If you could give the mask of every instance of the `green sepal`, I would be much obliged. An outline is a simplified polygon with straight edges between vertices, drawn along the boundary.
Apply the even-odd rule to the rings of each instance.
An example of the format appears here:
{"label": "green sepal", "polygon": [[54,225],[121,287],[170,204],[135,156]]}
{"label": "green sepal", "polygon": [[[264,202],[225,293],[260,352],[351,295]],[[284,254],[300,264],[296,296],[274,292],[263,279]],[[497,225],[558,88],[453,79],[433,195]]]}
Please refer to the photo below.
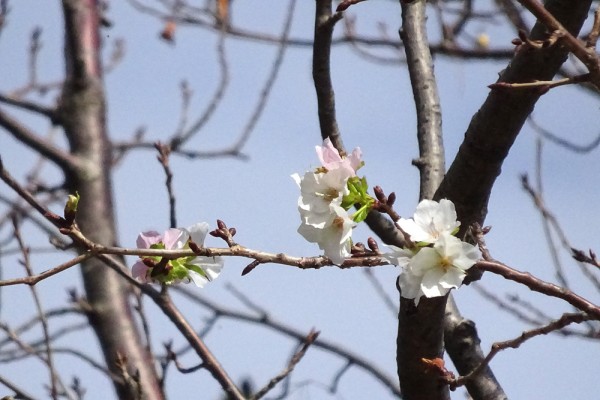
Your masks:
{"label": "green sepal", "polygon": [[185,265],[186,257],[177,259],[170,260],[168,264],[168,274],[164,275],[157,276],[154,278],[162,283],[169,285],[181,281],[188,280],[188,270]]}
{"label": "green sepal", "polygon": [[348,210],[355,205],[359,207],[358,211],[354,213],[353,220],[358,223],[364,221],[376,201],[367,193],[368,189],[368,184],[365,177],[361,178],[356,176],[348,179],[347,185],[349,193],[343,197],[341,205],[344,209]]}

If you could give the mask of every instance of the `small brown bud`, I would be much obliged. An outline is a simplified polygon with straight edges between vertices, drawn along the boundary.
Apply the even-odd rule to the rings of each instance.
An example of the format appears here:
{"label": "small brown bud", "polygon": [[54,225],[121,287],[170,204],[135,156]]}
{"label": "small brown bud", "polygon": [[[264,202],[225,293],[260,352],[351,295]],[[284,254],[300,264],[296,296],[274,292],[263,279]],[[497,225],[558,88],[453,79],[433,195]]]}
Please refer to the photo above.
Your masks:
{"label": "small brown bud", "polygon": [[387,203],[387,198],[384,193],[382,188],[379,186],[375,186],[373,189],[376,197],[379,201],[385,204]]}
{"label": "small brown bud", "polygon": [[369,237],[367,241],[367,246],[368,244],[369,249],[375,252],[379,252],[378,244],[377,243],[374,238],[370,237]]}
{"label": "small brown bud", "polygon": [[387,203],[390,207],[391,206],[395,203],[396,199],[396,195],[395,192],[391,192],[389,196],[388,197]]}

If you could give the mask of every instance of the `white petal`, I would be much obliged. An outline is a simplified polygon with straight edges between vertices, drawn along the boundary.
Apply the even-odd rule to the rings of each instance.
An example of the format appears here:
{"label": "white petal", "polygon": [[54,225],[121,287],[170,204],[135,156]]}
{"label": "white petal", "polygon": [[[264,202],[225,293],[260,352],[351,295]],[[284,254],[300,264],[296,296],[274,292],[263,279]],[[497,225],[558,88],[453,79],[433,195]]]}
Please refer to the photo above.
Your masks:
{"label": "white petal", "polygon": [[392,245],[387,246],[393,251],[386,253],[382,254],[382,257],[391,263],[391,264],[403,267],[407,266],[414,254],[412,251],[400,248]]}
{"label": "white petal", "polygon": [[425,273],[422,280],[421,288],[425,296],[429,298],[432,297],[437,297],[445,295],[450,289],[440,286],[440,282],[445,273],[442,268],[432,268]]}
{"label": "white petal", "polygon": [[454,266],[463,270],[466,270],[473,266],[480,257],[479,250],[473,245],[463,242],[459,239],[445,232],[439,239],[434,246],[440,253],[444,257],[451,261]]}
{"label": "white petal", "polygon": [[221,272],[224,265],[224,260],[220,257],[197,257],[197,261],[198,260],[201,267],[205,272],[210,279],[211,280],[216,279]]}
{"label": "white petal", "polygon": [[414,220],[401,218],[397,223],[403,231],[409,234],[412,241],[415,242],[432,242],[431,237],[428,233],[423,230],[420,225],[417,224]]}
{"label": "white petal", "polygon": [[454,203],[447,199],[442,199],[439,203],[439,208],[437,212],[434,217],[434,224],[439,232],[446,232],[450,233],[461,224],[457,220],[457,216],[455,208]]}
{"label": "white petal", "polygon": [[422,295],[421,286],[421,278],[416,276],[408,271],[405,271],[400,274],[398,282],[400,288],[401,296],[405,298],[411,299],[415,299],[415,304],[418,304],[418,298]]}
{"label": "white petal", "polygon": [[440,280],[440,285],[443,287],[448,289],[453,288],[457,288],[461,286],[466,274],[464,271],[458,268],[450,268],[444,275]]}
{"label": "white petal", "polygon": [[412,273],[418,276],[422,276],[431,269],[436,269],[440,267],[440,263],[441,259],[440,255],[437,250],[433,248],[426,247],[423,248],[410,260],[409,267],[411,269]]}
{"label": "white petal", "polygon": [[301,224],[297,231],[309,242],[313,243],[317,243],[321,241],[322,234],[323,230],[322,228],[317,228],[314,226],[306,224]]}
{"label": "white petal", "polygon": [[302,179],[298,173],[295,173],[291,175],[291,178],[295,181],[299,188],[301,185]]}
{"label": "white petal", "polygon": [[186,230],[189,234],[192,241],[193,241],[200,246],[203,246],[204,241],[207,234],[209,230],[209,224],[205,222],[200,222],[202,223],[197,223],[187,228]]}
{"label": "white petal", "polygon": [[188,273],[188,276],[195,285],[201,288],[202,288],[209,282],[205,277],[198,273],[190,270]]}

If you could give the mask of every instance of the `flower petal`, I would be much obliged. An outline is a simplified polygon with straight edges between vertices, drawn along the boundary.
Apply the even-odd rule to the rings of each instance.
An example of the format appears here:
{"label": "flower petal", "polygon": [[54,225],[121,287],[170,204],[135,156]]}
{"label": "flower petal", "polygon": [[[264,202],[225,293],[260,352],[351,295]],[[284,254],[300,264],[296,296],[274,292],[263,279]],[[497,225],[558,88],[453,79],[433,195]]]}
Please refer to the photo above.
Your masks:
{"label": "flower petal", "polygon": [[150,249],[151,245],[156,244],[162,241],[162,236],[158,232],[154,231],[148,231],[139,234],[136,243],[137,248],[142,249]]}
{"label": "flower petal", "polygon": [[189,238],[189,234],[185,230],[173,228],[171,228],[164,232],[163,238],[163,242],[165,246],[165,249],[170,250],[182,249]]}
{"label": "flower petal", "polygon": [[423,294],[421,288],[421,277],[416,276],[409,271],[405,271],[400,274],[398,280],[398,284],[400,288],[400,292],[402,297],[415,300],[415,305],[418,305],[419,299]]}
{"label": "flower petal", "polygon": [[439,268],[441,259],[441,257],[437,250],[429,247],[424,247],[410,260],[409,267],[412,273],[417,276],[424,276],[427,271],[431,269]]}
{"label": "flower petal", "polygon": [[449,288],[446,288],[439,284],[445,274],[444,270],[440,268],[431,268],[424,274],[421,283],[421,289],[426,297],[437,297],[445,295],[449,290]]}
{"label": "flower petal", "polygon": [[202,288],[209,282],[207,278],[200,274],[194,271],[190,270],[188,274],[188,278],[198,287]]}
{"label": "flower petal", "polygon": [[334,146],[328,136],[323,142],[323,146],[316,146],[317,155],[323,166],[328,169],[333,165],[342,161],[342,158],[339,154],[338,150]]}
{"label": "flower petal", "polygon": [[185,229],[189,235],[191,240],[200,246],[203,246],[205,238],[209,230],[209,224],[205,222],[200,222],[202,223],[197,223]]}
{"label": "flower petal", "polygon": [[140,260],[139,259],[132,267],[132,277],[143,283],[148,283],[147,272],[148,274],[149,267],[146,265]]}
{"label": "flower petal", "polygon": [[400,248],[392,245],[386,246],[393,251],[386,253],[382,254],[382,257],[394,265],[402,267],[406,267],[410,261],[410,259],[415,255],[412,251]]}
{"label": "flower petal", "polygon": [[448,289],[453,288],[457,288],[461,286],[466,274],[463,270],[458,268],[454,267],[448,270],[440,280],[440,286]]}

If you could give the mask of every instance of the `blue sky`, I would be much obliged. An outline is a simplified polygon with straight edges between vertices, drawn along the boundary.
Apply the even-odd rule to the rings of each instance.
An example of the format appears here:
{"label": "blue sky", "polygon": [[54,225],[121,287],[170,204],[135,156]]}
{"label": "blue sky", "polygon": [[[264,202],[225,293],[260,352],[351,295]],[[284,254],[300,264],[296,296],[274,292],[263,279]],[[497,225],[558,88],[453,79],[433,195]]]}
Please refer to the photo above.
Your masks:
{"label": "blue sky", "polygon": [[[294,255],[317,255],[319,250],[296,233],[299,222],[296,206],[298,191],[290,175],[314,167],[318,162],[314,150],[320,139],[311,71],[311,50],[290,48],[264,113],[245,148],[249,161],[229,159],[191,161],[177,156],[172,157],[179,226],[207,220],[213,227],[217,218],[238,229],[237,242],[251,248]],[[109,17],[115,25],[104,33],[107,55],[114,39],[125,38],[126,55],[119,67],[106,77],[109,132],[114,140],[128,140],[140,126],[146,126],[148,140],[165,140],[176,130],[180,108],[179,81],[186,79],[193,91],[190,120],[201,114],[218,82],[215,34],[191,27],[178,27],[174,46],[157,39],[163,24],[134,10],[124,2],[111,2]],[[228,259],[222,276],[200,293],[231,308],[246,309],[226,288],[231,284],[276,318],[306,332],[313,327],[321,331],[323,339],[334,340],[369,359],[394,377],[396,317],[386,308],[360,269],[305,271],[278,265],[262,265],[246,277],[239,276],[247,260]],[[379,66],[363,60],[349,47],[336,47],[332,55],[332,75],[336,93],[338,120],[347,150],[360,145],[367,165],[361,170],[371,184],[398,193],[397,209],[404,216],[411,216],[418,201],[418,174],[409,162],[417,156],[414,110],[407,70],[400,66]],[[546,280],[556,281],[539,216],[520,186],[519,174],[534,172],[536,133],[527,125],[517,140],[492,193],[487,224],[494,226],[487,239],[493,257]],[[587,398],[600,390],[595,372],[597,365],[589,361],[594,342],[552,335],[527,342],[519,350],[508,350],[496,356],[491,366],[510,398]],[[596,152],[579,156],[546,142],[543,154],[544,193],[548,205],[557,215],[574,246],[597,249],[599,200],[597,180],[600,172]],[[277,52],[273,46],[227,38],[226,48],[231,70],[231,82],[225,99],[212,120],[187,146],[193,149],[216,149],[230,145],[242,131],[253,110]],[[0,37],[0,90],[5,92],[26,83],[27,48],[30,31],[39,24],[43,30],[39,80],[54,81],[62,78],[62,34],[59,2],[12,1],[8,24]],[[152,151],[132,151],[115,170],[114,184],[121,245],[134,246],[138,231],[167,229],[169,221],[163,173]],[[205,340],[234,379],[249,376],[260,386],[283,368],[296,343],[262,328],[221,320]],[[435,65],[441,99],[448,166],[456,152],[472,115],[477,111],[505,62],[461,61],[438,56]],[[324,388],[345,362],[318,350],[310,350],[293,375],[293,399],[349,398],[392,398],[387,391],[365,374],[354,367],[341,379],[338,395],[329,395]],[[578,143],[590,142],[599,132],[598,99],[574,88],[559,88],[542,97],[534,112],[538,121],[556,134]],[[463,314],[477,323],[485,352],[493,342],[516,338],[527,327],[489,303],[468,286],[454,293]],[[233,5],[235,23],[276,33],[281,30],[286,2],[270,0],[260,7],[238,0]],[[358,30],[376,35],[376,22],[386,22],[389,35],[395,35],[400,19],[398,3],[372,1],[352,7],[348,14],[358,15]],[[172,399],[185,397],[216,398],[220,390],[205,371],[183,376],[171,370],[167,387]],[[550,300],[487,273],[480,284],[497,295],[512,294],[545,310],[554,318],[572,309],[559,300]],[[0,320],[15,326],[33,312],[26,287],[1,288]],[[8,170],[22,179],[35,163],[36,156],[0,131],[0,154]],[[48,308],[67,305],[66,287],[81,288],[78,271],[74,269],[37,285]],[[57,362],[66,379],[79,374],[91,400],[105,398],[108,382],[83,369],[70,355],[60,355]],[[41,397],[47,374],[34,361],[6,365],[2,372]],[[184,341],[148,301],[155,347],[170,339],[181,345]],[[564,252],[561,256],[575,289],[594,303],[599,296]],[[312,3],[297,6],[292,36],[311,37],[313,8]],[[497,26],[473,25],[471,34],[490,33],[492,46],[506,47],[515,34]],[[399,270],[387,265],[374,271],[389,296],[396,300],[395,279]],[[89,332],[67,336],[60,344],[82,343],[82,348],[98,358],[94,337]],[[42,135],[52,130],[45,120],[4,107]],[[202,327],[207,311],[178,299],[185,314],[195,326]],[[68,256],[41,254],[33,258],[37,272],[66,260]],[[14,258],[4,257],[1,264],[5,279],[22,274]],[[27,227],[29,245],[47,247],[47,240]],[[364,243],[370,233],[360,226],[352,237]],[[44,176],[56,183],[57,174],[49,164]],[[67,320],[50,321],[53,330],[69,324]],[[198,361],[189,353],[182,361],[191,366]],[[206,244],[217,247],[225,244],[213,238]],[[41,100],[50,104],[56,95],[52,93]],[[2,195],[12,195],[4,186]],[[453,398],[464,398],[459,391]]]}

